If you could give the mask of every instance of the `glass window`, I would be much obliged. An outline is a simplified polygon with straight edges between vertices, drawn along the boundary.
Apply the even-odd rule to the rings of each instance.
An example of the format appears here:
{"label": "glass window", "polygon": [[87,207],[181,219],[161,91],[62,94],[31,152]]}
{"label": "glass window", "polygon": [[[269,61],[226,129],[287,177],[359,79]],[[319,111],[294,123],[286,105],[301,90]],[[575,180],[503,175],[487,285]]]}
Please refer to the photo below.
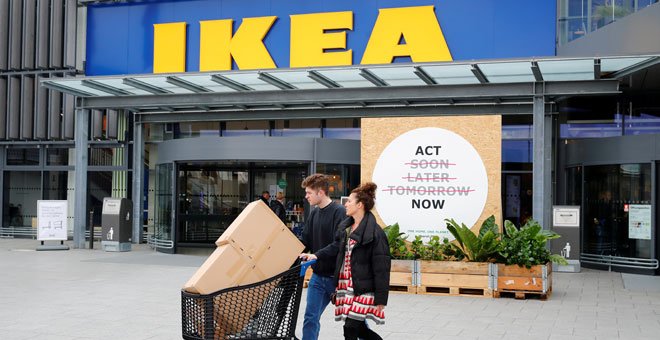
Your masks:
{"label": "glass window", "polygon": [[582,202],[582,167],[578,166],[578,167],[567,168],[567,193],[567,199],[566,201],[567,205],[575,205],[579,206]]}
{"label": "glass window", "polygon": [[621,136],[623,132],[623,116],[619,109],[619,104],[614,97],[583,98],[575,97],[559,103],[560,121],[560,137],[565,139],[570,138],[597,138]]}
{"label": "glass window", "polygon": [[68,171],[45,171],[43,174],[43,199],[48,200],[67,200],[69,192],[73,195],[73,188],[68,188]]}
{"label": "glass window", "polygon": [[172,226],[171,222],[172,210],[172,174],[173,164],[161,164],[156,167],[155,199],[154,214],[154,238],[159,240],[172,241]]}
{"label": "glass window", "polygon": [[558,26],[559,44],[564,44],[587,34],[602,27],[653,4],[658,2],[658,0],[561,0],[559,4]]}
{"label": "glass window", "polygon": [[7,148],[7,165],[39,165],[40,148]]}
{"label": "glass window", "polygon": [[32,224],[32,218],[36,218],[37,201],[41,199],[41,172],[37,171],[6,171],[4,174],[4,189],[3,226],[22,227],[30,227]]}
{"label": "glass window", "polygon": [[89,149],[88,161],[88,165],[93,166],[124,166],[124,153],[126,152],[125,148],[104,148],[94,147]]}
{"label": "glass window", "polygon": [[654,134],[660,133],[660,109],[652,108],[642,108],[644,109],[634,110],[632,115],[624,117],[624,126],[625,124],[624,133],[626,135],[631,135]]}
{"label": "glass window", "polygon": [[[652,245],[650,229],[651,219],[651,165],[643,163],[590,166],[584,166],[584,208],[583,250],[587,253],[599,255],[607,255],[638,258],[650,258]],[[638,226],[638,222],[649,223],[648,235]],[[646,210],[649,214],[639,213]]]}
{"label": "glass window", "polygon": [[352,190],[359,186],[360,182],[360,165],[328,164],[317,164],[317,172],[325,174],[330,177],[330,185],[328,195],[334,200],[338,201],[343,196],[348,196]]}
{"label": "glass window", "polygon": [[185,122],[183,123],[178,123],[178,133],[175,138],[192,138],[208,136],[220,136],[220,122]]}
{"label": "glass window", "polygon": [[127,179],[127,171],[93,171],[88,173],[87,178],[88,200],[87,204],[88,212],[93,210],[93,227],[101,227],[102,204],[105,197],[126,198],[128,185],[130,185]]}
{"label": "glass window", "polygon": [[274,128],[272,131],[272,136],[285,137],[308,137],[321,138],[321,119],[311,119],[309,120],[278,120],[274,122]]}
{"label": "glass window", "polygon": [[524,225],[532,215],[532,206],[533,202],[532,191],[532,183],[533,175],[530,173],[503,173],[502,178],[503,190],[502,190],[504,201],[504,218],[519,226]]}
{"label": "glass window", "polygon": [[178,241],[185,243],[201,243],[208,244],[213,242],[222,234],[249,202],[248,191],[249,187],[248,182],[249,177],[247,169],[221,169],[213,165],[185,164],[180,166],[178,173],[178,225]]}
{"label": "glass window", "polygon": [[327,119],[326,122],[325,127],[323,130],[323,137],[333,139],[345,139],[360,140],[361,136],[360,119]]}
{"label": "glass window", "polygon": [[532,170],[533,154],[533,144],[532,140],[502,140],[502,170]]}
{"label": "glass window", "polygon": [[231,121],[225,123],[226,125],[225,129],[222,132],[222,136],[228,137],[241,136],[269,136],[269,132],[270,128],[268,121]]}
{"label": "glass window", "polygon": [[527,125],[502,125],[502,139],[532,139],[532,125],[525,124]]}
{"label": "glass window", "polygon": [[69,148],[49,148],[45,150],[47,154],[46,157],[46,165],[69,165]]}

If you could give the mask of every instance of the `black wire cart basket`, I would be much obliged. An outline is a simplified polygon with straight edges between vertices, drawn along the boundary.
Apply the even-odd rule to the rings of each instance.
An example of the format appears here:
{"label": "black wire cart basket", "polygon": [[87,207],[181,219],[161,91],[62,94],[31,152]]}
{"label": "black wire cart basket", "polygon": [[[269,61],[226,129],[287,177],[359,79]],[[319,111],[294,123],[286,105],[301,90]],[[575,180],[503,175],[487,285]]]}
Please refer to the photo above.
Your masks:
{"label": "black wire cart basket", "polygon": [[305,271],[314,261],[301,263],[297,261],[289,270],[270,278],[253,284],[229,288],[205,295],[189,293],[182,290],[181,304],[182,318],[182,334],[184,339],[211,339],[215,340],[228,339],[296,339],[295,331],[301,296]]}

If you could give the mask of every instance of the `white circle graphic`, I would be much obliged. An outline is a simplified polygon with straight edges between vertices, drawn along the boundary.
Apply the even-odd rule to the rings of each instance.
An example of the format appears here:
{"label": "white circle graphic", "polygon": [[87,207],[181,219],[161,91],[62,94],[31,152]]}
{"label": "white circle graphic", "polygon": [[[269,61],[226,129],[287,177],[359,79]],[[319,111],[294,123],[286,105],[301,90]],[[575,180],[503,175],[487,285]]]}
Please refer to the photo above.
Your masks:
{"label": "white circle graphic", "polygon": [[384,222],[389,225],[399,223],[400,231],[413,237],[418,235],[427,238],[435,235],[453,240],[453,236],[447,231],[445,219],[453,219],[470,227],[476,223],[484,208],[488,192],[488,179],[483,161],[473,146],[461,136],[449,130],[429,127],[409,131],[394,139],[384,150],[377,161],[373,174],[373,181],[378,185],[376,210]]}

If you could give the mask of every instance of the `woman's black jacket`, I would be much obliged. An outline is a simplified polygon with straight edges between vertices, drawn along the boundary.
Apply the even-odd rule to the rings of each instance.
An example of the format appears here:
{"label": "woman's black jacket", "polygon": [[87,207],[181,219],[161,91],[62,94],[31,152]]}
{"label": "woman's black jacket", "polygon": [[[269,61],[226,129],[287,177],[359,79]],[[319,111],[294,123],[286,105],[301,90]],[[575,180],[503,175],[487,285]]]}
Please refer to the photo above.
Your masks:
{"label": "woman's black jacket", "polygon": [[374,292],[374,305],[387,305],[390,278],[391,260],[387,238],[382,228],[378,225],[374,216],[371,212],[366,212],[364,217],[355,231],[351,234],[351,227],[354,222],[352,217],[347,218],[338,227],[334,244],[338,247],[337,262],[334,278],[336,287],[338,283],[339,274],[342,269],[348,237],[357,241],[352,251],[351,258],[351,270],[354,294],[359,295],[370,292]]}

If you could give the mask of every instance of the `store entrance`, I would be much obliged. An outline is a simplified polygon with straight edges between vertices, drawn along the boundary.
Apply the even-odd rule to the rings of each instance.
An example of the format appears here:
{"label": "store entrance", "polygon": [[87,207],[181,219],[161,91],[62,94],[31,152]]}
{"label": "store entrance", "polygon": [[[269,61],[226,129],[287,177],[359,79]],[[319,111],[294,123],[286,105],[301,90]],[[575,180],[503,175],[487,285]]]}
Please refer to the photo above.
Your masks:
{"label": "store entrance", "polygon": [[186,162],[177,164],[177,193],[176,242],[178,247],[210,247],[242,211],[247,204],[259,198],[264,191],[268,191],[274,200],[279,191],[284,195],[284,203],[287,210],[287,223],[296,215],[295,207],[302,207],[305,192],[300,186],[308,171],[308,163],[242,162]]}

